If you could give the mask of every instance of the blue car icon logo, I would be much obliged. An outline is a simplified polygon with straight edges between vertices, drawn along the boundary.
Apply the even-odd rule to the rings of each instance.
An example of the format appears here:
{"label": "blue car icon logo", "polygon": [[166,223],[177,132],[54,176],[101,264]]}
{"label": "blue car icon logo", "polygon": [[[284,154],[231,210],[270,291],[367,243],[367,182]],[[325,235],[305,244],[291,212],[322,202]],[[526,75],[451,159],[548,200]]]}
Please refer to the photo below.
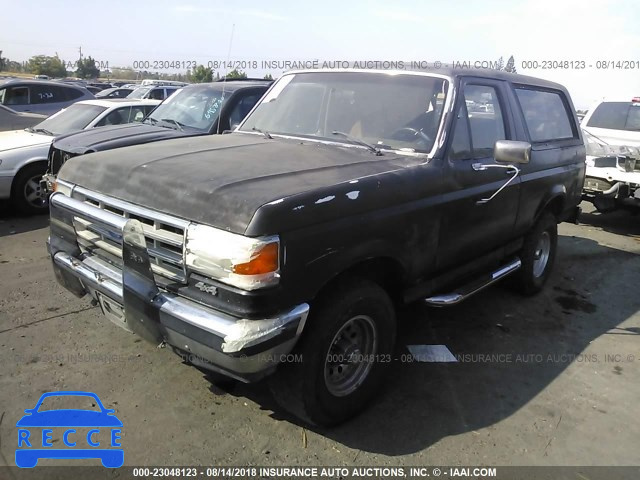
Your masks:
{"label": "blue car icon logo", "polygon": [[[122,423],[114,414],[114,410],[105,408],[96,393],[76,391],[48,392],[42,395],[34,408],[25,410],[26,415],[17,422],[18,432],[18,447],[15,453],[16,466],[23,468],[31,468],[36,466],[39,459],[100,459],[104,467],[113,468],[121,467],[124,462],[123,450],[120,443]],[[82,399],[90,401],[95,410],[87,409],[57,409],[40,411],[43,401],[65,402],[65,398],[76,400],[80,397],[89,397]],[[54,448],[54,442],[59,442],[58,446],[67,448]],[[58,438],[53,437],[57,434]]]}

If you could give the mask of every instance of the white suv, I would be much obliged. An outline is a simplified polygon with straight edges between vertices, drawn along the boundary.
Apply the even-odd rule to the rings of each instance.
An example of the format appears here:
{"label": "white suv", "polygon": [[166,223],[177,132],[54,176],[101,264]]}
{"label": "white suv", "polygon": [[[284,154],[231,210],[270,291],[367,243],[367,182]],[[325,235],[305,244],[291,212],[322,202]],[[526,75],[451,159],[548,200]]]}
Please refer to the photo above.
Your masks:
{"label": "white suv", "polygon": [[586,174],[584,189],[585,198],[593,203],[600,212],[610,211],[623,206],[640,207],[640,96],[629,100],[605,100],[598,103],[587,113],[581,125],[587,147]]}

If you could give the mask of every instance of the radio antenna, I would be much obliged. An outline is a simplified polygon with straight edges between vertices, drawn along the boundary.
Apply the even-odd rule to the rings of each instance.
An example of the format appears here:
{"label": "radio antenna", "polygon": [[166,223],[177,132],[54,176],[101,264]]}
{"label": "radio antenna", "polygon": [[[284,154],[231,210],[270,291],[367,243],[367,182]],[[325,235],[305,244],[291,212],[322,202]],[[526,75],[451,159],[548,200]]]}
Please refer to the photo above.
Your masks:
{"label": "radio antenna", "polygon": [[225,92],[226,83],[230,62],[230,58],[232,46],[235,27],[235,22],[232,26],[227,55],[226,71],[223,80],[223,84],[221,101],[222,103],[218,117],[216,132],[219,133],[221,119],[222,109],[224,108]]}

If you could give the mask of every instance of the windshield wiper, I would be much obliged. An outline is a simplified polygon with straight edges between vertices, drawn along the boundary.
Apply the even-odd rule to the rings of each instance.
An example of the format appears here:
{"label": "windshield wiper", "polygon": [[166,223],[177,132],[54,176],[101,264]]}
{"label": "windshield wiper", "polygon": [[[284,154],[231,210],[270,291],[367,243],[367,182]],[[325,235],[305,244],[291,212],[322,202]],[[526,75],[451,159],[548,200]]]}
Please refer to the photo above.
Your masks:
{"label": "windshield wiper", "polygon": [[183,126],[181,123],[173,119],[164,118],[160,121],[167,123],[172,123],[177,126],[180,131],[184,131]]}
{"label": "windshield wiper", "polygon": [[351,143],[366,147],[366,148],[372,152],[377,156],[383,155],[380,149],[370,144],[348,134],[340,131],[332,131],[332,134],[343,137],[351,142]]}
{"label": "windshield wiper", "polygon": [[269,132],[265,131],[262,130],[255,127],[252,127],[252,130],[257,132],[263,134],[265,138],[271,139],[273,138]]}
{"label": "windshield wiper", "polygon": [[144,119],[142,123],[146,123],[148,121],[153,121],[150,123],[154,124],[158,123],[158,120],[152,117],[148,117]]}

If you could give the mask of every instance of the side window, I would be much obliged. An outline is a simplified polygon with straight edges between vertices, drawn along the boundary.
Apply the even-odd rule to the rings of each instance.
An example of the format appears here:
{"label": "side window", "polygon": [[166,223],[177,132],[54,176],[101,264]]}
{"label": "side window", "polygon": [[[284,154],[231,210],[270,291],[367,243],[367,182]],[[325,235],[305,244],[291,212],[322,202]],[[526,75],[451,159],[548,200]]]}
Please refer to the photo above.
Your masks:
{"label": "side window", "polygon": [[262,95],[255,93],[243,96],[234,107],[230,114],[229,121],[231,128],[235,128],[245,117],[257,102]]}
{"label": "side window", "polygon": [[145,117],[151,113],[156,107],[155,105],[144,106],[144,117]]}
{"label": "side window", "polygon": [[148,107],[142,106],[135,106],[130,108],[130,114],[127,123],[136,122],[141,122],[144,118],[148,112]]}
{"label": "side window", "polygon": [[149,99],[163,100],[165,97],[164,89],[162,88],[156,88],[151,91],[148,96]]}
{"label": "side window", "polygon": [[473,158],[482,158],[492,156],[494,147],[496,141],[506,139],[504,121],[497,93],[494,87],[483,85],[466,85],[464,91],[464,98],[466,106],[472,146],[472,154]]}
{"label": "side window", "polygon": [[15,105],[29,105],[29,92],[28,87],[8,87],[5,92],[3,104],[8,106]]}
{"label": "side window", "polygon": [[132,107],[123,107],[125,108],[120,108],[113,111],[108,114],[94,126],[98,127],[101,126],[113,125],[117,125],[129,123],[129,114]]}
{"label": "side window", "polygon": [[55,103],[62,102],[66,100],[62,94],[62,89],[55,86],[45,85],[33,85],[31,88],[31,104],[40,104]]}
{"label": "side window", "polygon": [[567,106],[560,92],[556,92],[519,87],[514,90],[520,103],[530,137],[532,142],[541,142],[577,138],[577,131],[572,127],[572,123]]}

